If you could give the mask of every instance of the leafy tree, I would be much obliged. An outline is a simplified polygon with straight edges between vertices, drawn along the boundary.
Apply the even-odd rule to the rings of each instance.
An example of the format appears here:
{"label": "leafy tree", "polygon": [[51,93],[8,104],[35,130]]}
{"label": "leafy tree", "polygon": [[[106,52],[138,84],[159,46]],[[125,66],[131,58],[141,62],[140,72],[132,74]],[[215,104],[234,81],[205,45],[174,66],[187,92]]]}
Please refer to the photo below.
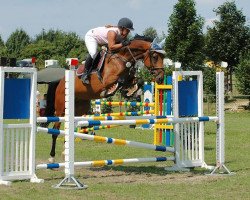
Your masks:
{"label": "leafy tree", "polygon": [[0,37],[0,56],[7,56],[7,50],[3,40],[2,39],[1,34]]}
{"label": "leafy tree", "polygon": [[204,19],[196,14],[195,4],[194,0],[179,0],[177,4],[174,6],[174,10],[171,16],[168,24],[169,34],[166,39],[165,48],[167,53],[167,57],[171,59],[175,62],[177,61],[182,63],[182,68],[185,70],[194,70],[201,69],[204,59],[203,49],[204,45],[204,37],[202,32],[202,28],[204,24]]}
{"label": "leafy tree", "polygon": [[[205,67],[203,71],[203,79],[204,89],[204,93],[208,95],[215,95],[216,93],[216,68],[209,67]],[[212,102],[213,101],[215,100],[214,96],[209,96],[208,101]]]}
{"label": "leafy tree", "polygon": [[142,79],[143,79],[144,82],[151,82],[153,80],[153,76],[150,72],[145,66],[143,69],[142,67],[139,71],[138,69],[138,73],[137,76]]}
{"label": "leafy tree", "polygon": [[63,31],[50,29],[51,30],[45,31],[43,28],[42,32],[37,35],[36,36],[35,40],[33,41],[36,43],[42,40],[43,41],[51,42],[52,43],[57,40],[58,40],[63,37],[64,32]]}
{"label": "leafy tree", "polygon": [[[232,73],[235,67],[239,62],[241,52],[245,52],[250,46],[250,34],[249,27],[245,26],[246,18],[243,14],[241,10],[238,10],[236,6],[234,1],[232,2],[226,2],[222,5],[215,9],[216,15],[220,16],[219,20],[216,20],[213,27],[209,27],[206,37],[206,43],[205,47],[208,58],[216,62],[224,61],[228,62],[228,66],[227,70],[230,75],[230,85],[232,85]],[[228,89],[232,91],[232,88],[228,88]]]}
{"label": "leafy tree", "polygon": [[[25,48],[22,52],[21,55],[22,58],[27,58],[36,57],[37,61],[37,67],[39,68],[43,68],[45,60],[50,59],[53,57],[54,53],[55,52],[57,47],[53,44],[51,42],[45,41],[39,41],[36,43],[34,43],[27,46]],[[65,59],[64,57],[64,61],[65,63]]]}
{"label": "leafy tree", "polygon": [[154,27],[148,27],[150,28],[146,28],[143,33],[143,35],[149,37],[153,39],[158,37],[156,29],[152,28]]}
{"label": "leafy tree", "polygon": [[23,50],[27,45],[31,43],[31,39],[27,33],[22,29],[18,29],[14,32],[13,32],[7,40],[6,44],[8,56],[11,57],[20,58],[21,54]]}
{"label": "leafy tree", "polygon": [[4,40],[3,42],[2,38],[0,34],[0,46],[1,48],[4,47]]}
{"label": "leafy tree", "polygon": [[78,41],[76,45],[70,50],[67,56],[68,57],[74,57],[72,58],[76,57],[80,59],[81,60],[83,60],[86,56],[88,52],[84,41],[83,40],[79,40],[81,41]]}
{"label": "leafy tree", "polygon": [[42,41],[46,41],[51,43],[57,47],[55,50],[54,55],[58,56],[69,57],[74,57],[83,58],[87,51],[85,45],[84,41],[80,39],[78,35],[76,33],[72,32],[67,33],[59,30],[52,30],[52,29],[47,32],[43,31],[39,34],[36,37],[35,42]]}
{"label": "leafy tree", "polygon": [[[239,64],[236,66],[235,71],[235,75],[237,79],[236,86],[238,90],[241,94],[248,95],[250,95],[250,51],[246,52],[248,53],[243,54],[240,58]],[[250,101],[250,98],[249,99]]]}

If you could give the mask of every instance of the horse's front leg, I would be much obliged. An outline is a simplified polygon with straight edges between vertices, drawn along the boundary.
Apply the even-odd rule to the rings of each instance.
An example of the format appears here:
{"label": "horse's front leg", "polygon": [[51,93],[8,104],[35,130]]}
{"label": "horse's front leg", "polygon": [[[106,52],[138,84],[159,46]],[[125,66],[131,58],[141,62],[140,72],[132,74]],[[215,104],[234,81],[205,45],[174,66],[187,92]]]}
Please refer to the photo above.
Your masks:
{"label": "horse's front leg", "polygon": [[[52,134],[52,144],[50,154],[51,157],[49,158],[49,162],[52,163],[56,162],[55,161],[55,156],[56,142],[58,135],[54,134]],[[58,129],[60,129],[60,125],[61,123],[56,122],[53,128],[56,129],[60,130]]]}
{"label": "horse's front leg", "polygon": [[104,76],[103,81],[104,88],[100,95],[103,99],[104,98],[110,95],[110,94],[114,94],[118,88],[118,84],[119,76],[117,74],[113,74],[107,77]]}

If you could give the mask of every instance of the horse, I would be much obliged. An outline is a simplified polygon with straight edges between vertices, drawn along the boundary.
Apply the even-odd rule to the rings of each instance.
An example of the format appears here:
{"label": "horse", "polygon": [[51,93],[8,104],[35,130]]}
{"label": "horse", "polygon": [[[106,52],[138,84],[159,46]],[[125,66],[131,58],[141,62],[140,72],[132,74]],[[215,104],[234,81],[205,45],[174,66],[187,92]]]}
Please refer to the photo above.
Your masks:
{"label": "horse", "polygon": [[[147,41],[135,39],[134,38],[129,45],[122,48],[117,52],[107,52],[107,55],[104,61],[104,66],[101,75],[102,79],[99,77],[97,72],[91,73],[90,78],[90,84],[84,84],[79,77],[75,76],[75,116],[81,116],[89,112],[91,107],[90,100],[104,98],[115,93],[109,93],[109,89],[113,86],[117,84],[119,78],[123,77],[124,80],[131,80],[131,84],[134,80],[134,73],[132,73],[132,79],[130,73],[138,60],[142,60],[144,62],[144,66],[148,68],[150,72],[154,77],[156,82],[160,84],[163,82],[164,74],[163,62],[164,52],[160,46],[160,45],[153,41],[152,43]],[[47,105],[45,113],[46,116],[55,116],[62,117],[65,113],[65,77],[58,82],[51,83],[48,88],[47,95]],[[52,135],[52,144],[49,161],[53,163],[55,160],[55,151],[57,135]],[[60,129],[60,121],[54,124],[55,129]],[[127,87],[128,83],[123,87]]]}

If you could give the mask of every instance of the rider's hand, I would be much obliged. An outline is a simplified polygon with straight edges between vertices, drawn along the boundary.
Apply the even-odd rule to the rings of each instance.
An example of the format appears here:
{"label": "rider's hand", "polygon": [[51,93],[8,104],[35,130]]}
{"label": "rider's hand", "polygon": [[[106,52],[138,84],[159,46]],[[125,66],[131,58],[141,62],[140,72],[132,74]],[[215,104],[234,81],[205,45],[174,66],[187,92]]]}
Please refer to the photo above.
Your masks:
{"label": "rider's hand", "polygon": [[122,42],[122,46],[126,46],[130,44],[131,42],[128,40],[123,40]]}

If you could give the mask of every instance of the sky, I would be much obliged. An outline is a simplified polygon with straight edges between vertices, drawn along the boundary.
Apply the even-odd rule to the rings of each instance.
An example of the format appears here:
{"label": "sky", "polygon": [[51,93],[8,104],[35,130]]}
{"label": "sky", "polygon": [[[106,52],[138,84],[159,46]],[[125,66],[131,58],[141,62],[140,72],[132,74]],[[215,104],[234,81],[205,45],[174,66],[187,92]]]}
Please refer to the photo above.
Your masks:
{"label": "sky", "polygon": [[[18,28],[21,28],[27,32],[27,34],[33,38],[43,30],[47,31],[51,29],[60,30],[67,32],[75,32],[82,38],[89,29],[110,24],[116,25],[120,18],[127,17],[133,21],[135,30],[132,34],[142,34],[145,29],[149,27],[154,27],[160,36],[163,32],[167,35],[167,26],[170,15],[172,14],[174,5],[179,1],[177,0],[0,0],[0,35],[5,42],[11,34],[13,32]],[[211,26],[214,19],[216,19],[216,14],[212,11],[226,1],[224,0],[196,0],[196,13],[205,19],[205,28],[207,25]],[[247,20],[247,24],[250,25],[250,0],[235,0],[238,9],[241,9]]]}

